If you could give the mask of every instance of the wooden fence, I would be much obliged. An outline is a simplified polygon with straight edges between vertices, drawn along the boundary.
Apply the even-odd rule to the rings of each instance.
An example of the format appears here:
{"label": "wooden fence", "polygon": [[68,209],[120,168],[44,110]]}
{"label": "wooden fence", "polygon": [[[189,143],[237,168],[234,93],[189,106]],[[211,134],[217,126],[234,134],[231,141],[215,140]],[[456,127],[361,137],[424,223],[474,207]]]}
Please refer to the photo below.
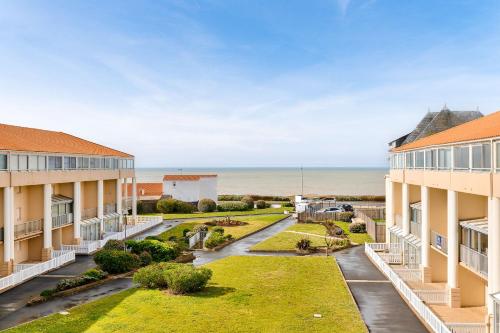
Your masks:
{"label": "wooden fence", "polygon": [[[365,222],[368,234],[373,238],[375,242],[380,243],[385,243],[386,230],[385,226],[385,222],[375,222],[369,215],[365,213],[363,209],[355,209],[355,216]],[[384,213],[376,213],[376,210],[370,210],[369,213],[374,213],[375,216],[385,215],[383,208],[378,210]]]}
{"label": "wooden fence", "polygon": [[355,207],[355,212],[360,213],[362,213],[368,217],[372,219],[380,220],[384,220],[385,222],[385,207]]}
{"label": "wooden fence", "polygon": [[298,219],[299,223],[302,223],[308,220],[316,221],[320,221],[333,220],[338,221],[345,217],[345,213],[339,212],[318,212],[310,210],[306,210],[306,211],[299,213],[298,214]]}

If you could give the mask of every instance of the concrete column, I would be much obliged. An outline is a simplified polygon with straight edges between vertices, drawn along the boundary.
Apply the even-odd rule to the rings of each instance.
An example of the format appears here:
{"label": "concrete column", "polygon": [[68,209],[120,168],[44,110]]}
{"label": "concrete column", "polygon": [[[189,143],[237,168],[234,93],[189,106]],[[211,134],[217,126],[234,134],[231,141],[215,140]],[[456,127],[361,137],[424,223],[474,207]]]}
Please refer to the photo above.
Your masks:
{"label": "concrete column", "polygon": [[[500,199],[496,197],[488,199],[488,294],[492,294],[500,291],[500,265],[498,264],[500,261],[500,244],[497,242],[500,238]],[[488,296],[488,313],[493,314],[494,309],[492,300]]]}
{"label": "concrete column", "polygon": [[458,272],[459,250],[458,227],[458,204],[457,206],[458,197],[456,191],[448,190],[447,195],[447,219],[448,253],[447,270],[448,286],[450,290],[450,298],[449,307],[460,307],[460,292],[458,288]]}
{"label": "concrete column", "polygon": [[103,186],[104,188],[103,180],[98,180],[97,183],[97,216],[101,221],[100,226],[101,232],[104,232],[104,223],[103,219],[104,213],[104,196],[103,192],[104,192]]}
{"label": "concrete column", "polygon": [[410,216],[409,189],[409,185],[406,183],[402,183],[402,226],[403,234],[407,236],[410,232]]}
{"label": "concrete column", "polygon": [[52,245],[52,184],[44,184],[44,191],[43,202],[44,206],[43,229],[43,242],[42,257],[42,261],[45,261],[51,259]]}
{"label": "concrete column", "polygon": [[3,264],[0,271],[0,275],[5,276],[11,274],[13,270],[14,254],[13,250],[14,246],[14,200],[13,187],[6,187],[2,190],[4,191],[3,206],[4,233],[3,254]]}
{"label": "concrete column", "polygon": [[123,215],[122,208],[122,179],[120,178],[119,177],[116,181],[116,205],[117,213],[121,214],[120,215],[120,223],[122,219],[122,213]]}
{"label": "concrete column", "polygon": [[73,210],[74,226],[73,224],[74,232],[74,244],[80,244],[80,240],[81,238],[80,234],[81,212],[81,183],[79,182],[74,182],[73,191],[74,191],[73,196]]}
{"label": "concrete column", "polygon": [[393,206],[394,208],[393,197],[393,183],[388,175],[385,178],[385,183],[386,201],[385,205],[386,213],[386,243],[390,244],[390,235],[389,228],[393,226],[394,224],[394,211]]}
{"label": "concrete column", "polygon": [[421,186],[421,211],[422,215],[421,228],[421,252],[422,270],[422,274],[423,282],[431,282],[430,259],[430,221],[429,198],[429,188],[426,186]]}
{"label": "concrete column", "polygon": [[124,197],[126,202],[125,203],[125,208],[123,209],[127,210],[127,216],[128,214],[128,207],[127,202],[129,193],[128,195],[128,178],[124,178]]}
{"label": "concrete column", "polygon": [[137,194],[136,179],[134,176],[132,179],[132,213],[133,219],[135,222],[137,215]]}

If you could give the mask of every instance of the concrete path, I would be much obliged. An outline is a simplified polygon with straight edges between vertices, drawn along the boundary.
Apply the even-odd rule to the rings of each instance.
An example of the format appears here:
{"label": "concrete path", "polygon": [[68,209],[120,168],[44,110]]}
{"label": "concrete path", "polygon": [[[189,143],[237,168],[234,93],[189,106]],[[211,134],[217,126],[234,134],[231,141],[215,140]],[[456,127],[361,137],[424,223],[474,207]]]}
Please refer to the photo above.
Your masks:
{"label": "concrete path", "polygon": [[365,254],[363,245],[335,252],[334,254],[361,312],[363,319],[368,327],[370,332],[377,333],[394,333],[398,332],[413,333],[424,333],[428,331],[404,301],[390,282],[371,262]]}

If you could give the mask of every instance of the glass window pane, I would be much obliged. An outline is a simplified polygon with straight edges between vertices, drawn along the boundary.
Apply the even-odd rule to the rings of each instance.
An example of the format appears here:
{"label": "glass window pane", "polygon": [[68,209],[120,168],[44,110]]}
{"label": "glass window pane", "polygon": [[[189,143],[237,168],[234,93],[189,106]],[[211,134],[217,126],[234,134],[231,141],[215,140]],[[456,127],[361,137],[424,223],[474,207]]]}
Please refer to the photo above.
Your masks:
{"label": "glass window pane", "polygon": [[8,169],[7,162],[7,155],[5,154],[0,154],[0,170],[4,170]]}
{"label": "glass window pane", "polygon": [[26,155],[19,155],[19,170],[27,170],[28,168],[28,156]]}
{"label": "glass window pane", "polygon": [[38,170],[45,170],[46,168],[46,157],[44,156],[38,156]]}
{"label": "glass window pane", "polygon": [[19,168],[19,156],[16,154],[11,154],[10,157],[10,169],[13,170],[18,170]]}
{"label": "glass window pane", "polygon": [[36,155],[29,155],[28,160],[28,166],[29,170],[37,170],[38,168],[38,156]]}
{"label": "glass window pane", "polygon": [[454,150],[454,168],[459,169],[468,169],[469,167],[469,148],[468,146],[464,146],[462,147],[455,147]]}

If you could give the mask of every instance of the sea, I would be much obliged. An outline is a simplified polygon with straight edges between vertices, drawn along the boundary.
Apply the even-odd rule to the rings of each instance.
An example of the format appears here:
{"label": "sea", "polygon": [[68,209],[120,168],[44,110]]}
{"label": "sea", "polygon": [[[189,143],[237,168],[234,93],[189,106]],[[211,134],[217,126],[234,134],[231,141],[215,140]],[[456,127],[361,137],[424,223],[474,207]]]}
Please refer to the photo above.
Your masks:
{"label": "sea", "polygon": [[164,174],[218,174],[218,194],[250,194],[287,196],[299,194],[310,195],[383,195],[385,191],[384,177],[388,172],[388,168],[354,168],[344,167],[340,168],[326,167],[291,168],[251,167],[241,167],[237,168],[136,168],[136,177],[138,182],[161,182]]}

